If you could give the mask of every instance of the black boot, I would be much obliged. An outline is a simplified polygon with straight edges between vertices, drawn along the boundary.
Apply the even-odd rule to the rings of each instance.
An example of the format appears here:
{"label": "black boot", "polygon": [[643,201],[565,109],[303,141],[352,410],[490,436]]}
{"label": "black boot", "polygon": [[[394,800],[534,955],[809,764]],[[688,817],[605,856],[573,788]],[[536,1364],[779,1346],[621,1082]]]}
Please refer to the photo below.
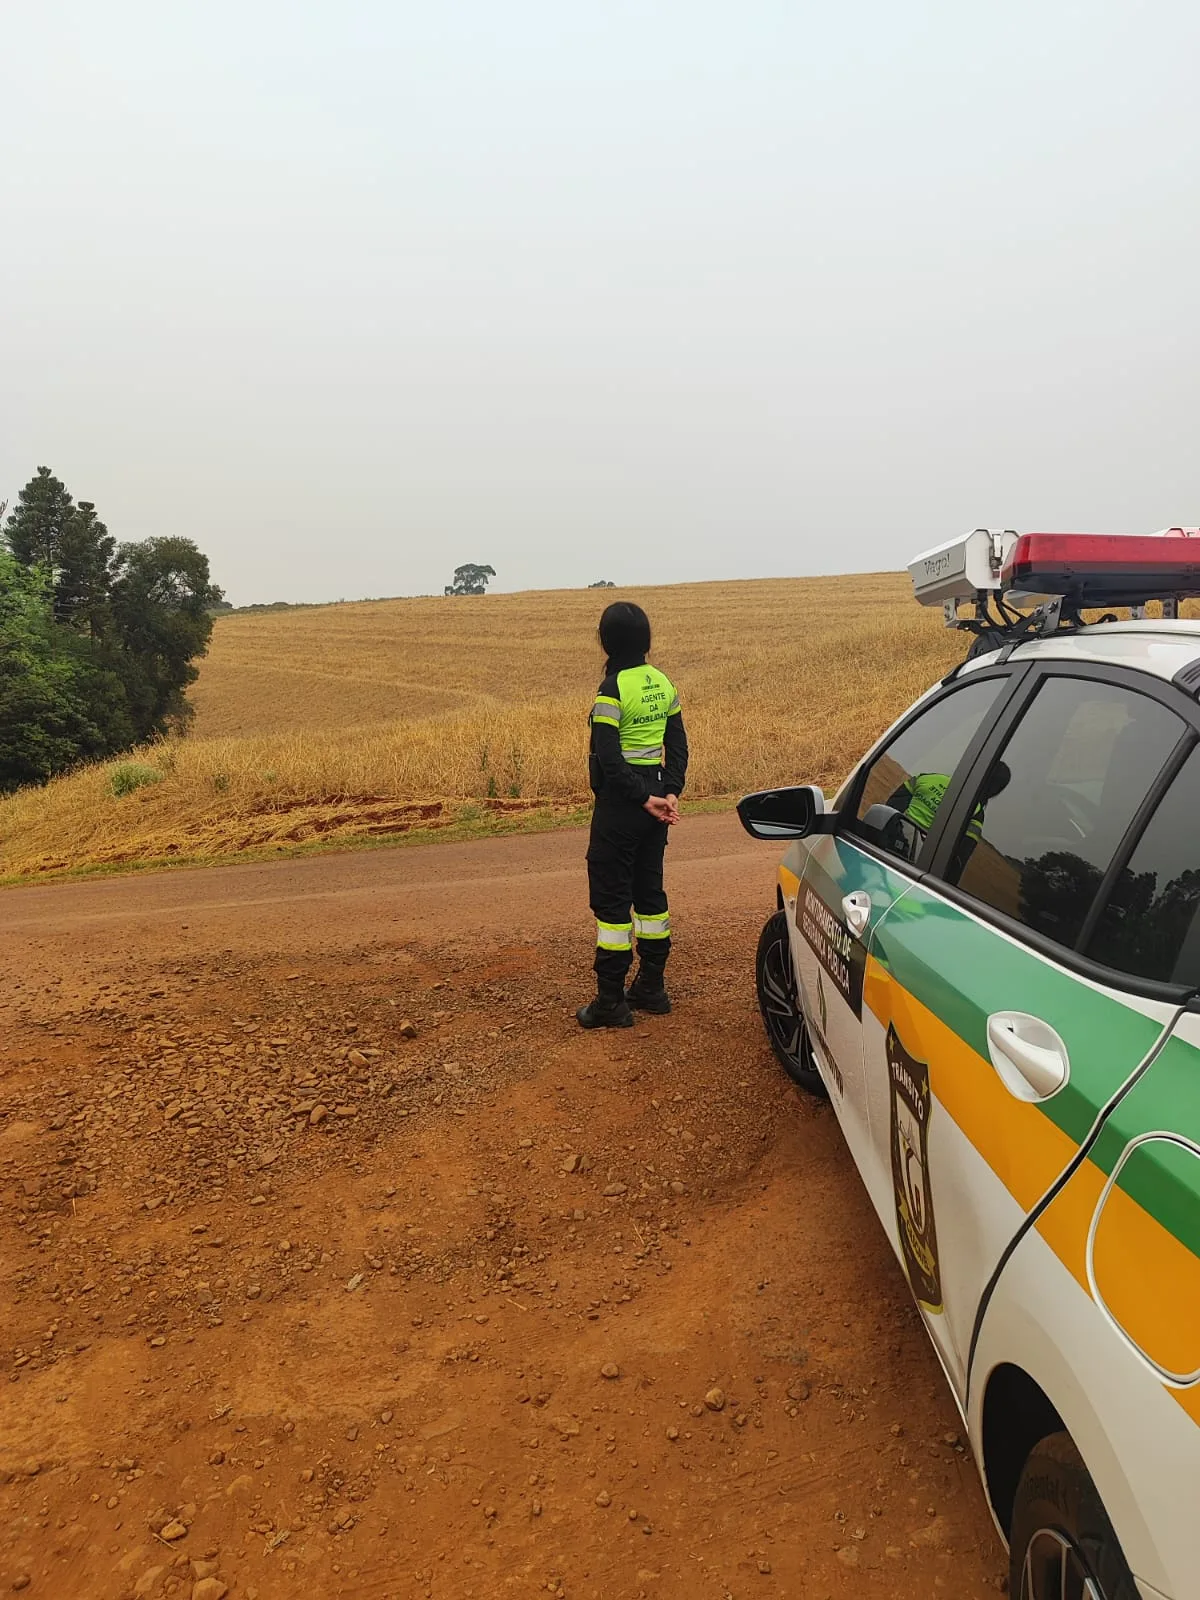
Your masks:
{"label": "black boot", "polygon": [[665,988],[662,969],[650,967],[642,964],[626,995],[626,999],[630,1007],[657,1015],[665,1015],[671,1012],[671,1003]]}
{"label": "black boot", "polygon": [[577,1011],[577,1020],[584,1029],[609,1028],[631,1028],[634,1023],[633,1013],[625,999],[623,988],[612,992],[605,986],[601,986],[595,1000]]}

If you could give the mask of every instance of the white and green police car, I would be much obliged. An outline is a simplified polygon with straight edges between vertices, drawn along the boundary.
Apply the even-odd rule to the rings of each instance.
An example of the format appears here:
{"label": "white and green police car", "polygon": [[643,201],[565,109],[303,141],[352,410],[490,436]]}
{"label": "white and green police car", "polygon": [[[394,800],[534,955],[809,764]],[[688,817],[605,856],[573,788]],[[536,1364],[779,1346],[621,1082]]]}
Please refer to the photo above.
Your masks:
{"label": "white and green police car", "polygon": [[[758,955],[759,1002],[773,1049],[798,1084],[830,1098],[851,1153],[902,1265],[962,1413],[997,1525],[1009,1546],[1014,1600],[1196,1600],[1200,1579],[1200,622],[1177,620],[1179,598],[1200,593],[1200,529],[1147,536],[1028,535],[980,529],[912,563],[918,598],[979,635],[968,659],[888,730],[828,805],[817,787],[780,789],[746,797],[738,812],[756,838],[792,841],[779,869],[778,910],[764,928]],[[1133,619],[1084,624],[1081,611],[1129,605]],[[1163,600],[1162,619],[1142,615],[1151,597]]]}

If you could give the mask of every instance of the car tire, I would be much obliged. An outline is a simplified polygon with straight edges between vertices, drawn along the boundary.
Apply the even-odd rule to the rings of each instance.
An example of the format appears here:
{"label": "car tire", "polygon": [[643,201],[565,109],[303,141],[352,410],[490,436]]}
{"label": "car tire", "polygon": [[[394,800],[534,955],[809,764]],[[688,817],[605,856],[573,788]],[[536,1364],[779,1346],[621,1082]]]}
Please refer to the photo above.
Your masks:
{"label": "car tire", "polygon": [[775,1055],[790,1077],[797,1085],[815,1096],[826,1098],[828,1093],[816,1067],[807,1023],[800,1005],[799,991],[792,959],[786,914],[780,910],[765,923],[759,940],[756,961],[756,983],[759,1005],[768,1039]]}
{"label": "car tire", "polygon": [[1069,1433],[1061,1432],[1043,1439],[1028,1456],[1017,1488],[1011,1526],[1009,1583],[1011,1600],[1060,1600],[1060,1596],[1078,1596],[1080,1600],[1139,1600],[1139,1591],[1094,1483]]}

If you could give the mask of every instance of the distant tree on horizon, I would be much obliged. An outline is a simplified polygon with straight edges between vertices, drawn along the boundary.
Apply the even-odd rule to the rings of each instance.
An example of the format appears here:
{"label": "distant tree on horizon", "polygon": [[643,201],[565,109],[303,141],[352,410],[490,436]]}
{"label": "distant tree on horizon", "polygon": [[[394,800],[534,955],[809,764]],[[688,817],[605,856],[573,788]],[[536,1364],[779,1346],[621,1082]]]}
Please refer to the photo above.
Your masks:
{"label": "distant tree on horizon", "polygon": [[496,575],[494,568],[489,565],[465,564],[455,568],[453,583],[445,587],[444,594],[450,596],[483,595],[486,591],[488,581]]}
{"label": "distant tree on horizon", "polygon": [[588,585],[588,589],[611,589],[617,587],[612,581],[606,580],[599,580]]}

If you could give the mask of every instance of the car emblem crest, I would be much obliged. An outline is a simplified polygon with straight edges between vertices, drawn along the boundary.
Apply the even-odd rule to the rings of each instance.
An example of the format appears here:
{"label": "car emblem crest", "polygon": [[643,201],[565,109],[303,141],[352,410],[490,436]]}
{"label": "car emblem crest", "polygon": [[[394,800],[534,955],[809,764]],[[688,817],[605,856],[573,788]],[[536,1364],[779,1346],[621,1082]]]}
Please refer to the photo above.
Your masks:
{"label": "car emblem crest", "polygon": [[890,1088],[891,1161],[899,1239],[914,1298],[926,1309],[937,1314],[943,1310],[936,1229],[928,1164],[928,1131],[932,1102],[928,1064],[917,1060],[905,1048],[893,1023],[889,1024],[886,1043]]}

